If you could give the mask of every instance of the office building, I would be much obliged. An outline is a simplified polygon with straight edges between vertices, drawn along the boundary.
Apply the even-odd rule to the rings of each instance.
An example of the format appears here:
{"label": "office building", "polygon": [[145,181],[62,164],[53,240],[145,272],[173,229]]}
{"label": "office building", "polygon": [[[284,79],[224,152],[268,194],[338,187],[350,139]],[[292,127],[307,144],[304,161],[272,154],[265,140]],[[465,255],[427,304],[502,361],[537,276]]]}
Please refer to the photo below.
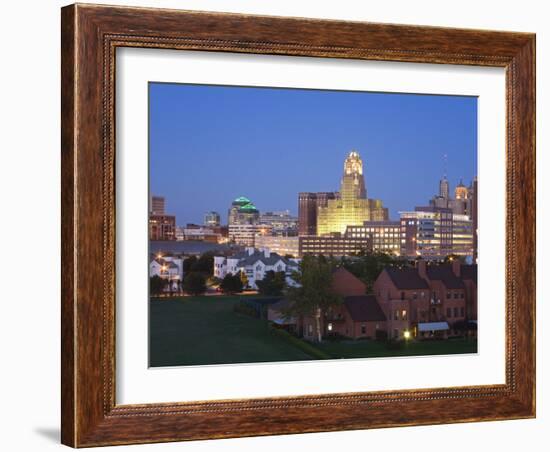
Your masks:
{"label": "office building", "polygon": [[298,215],[299,223],[298,231],[299,235],[316,235],[317,231],[317,216],[318,208],[322,207],[326,207],[329,200],[339,199],[339,192],[300,192],[298,198]]}
{"label": "office building", "polygon": [[161,216],[165,215],[165,198],[160,196],[151,196],[150,213],[152,215]]}
{"label": "office building", "polygon": [[344,234],[348,226],[360,226],[366,221],[378,220],[379,221],[388,219],[388,211],[383,206],[381,201],[368,199],[366,186],[363,173],[363,163],[359,154],[355,151],[351,151],[345,160],[343,176],[341,182],[340,195],[339,199],[328,200],[326,207],[318,207],[317,212],[317,235],[324,235],[336,233]]}
{"label": "office building", "polygon": [[352,238],[364,238],[371,237],[372,241],[372,248],[373,252],[381,252],[396,255],[401,255],[401,226],[400,221],[391,221],[372,221],[364,222],[362,226],[348,226],[346,230],[345,237]]}
{"label": "office building", "polygon": [[220,215],[219,213],[214,211],[209,211],[211,212],[207,212],[204,216],[204,226],[209,227],[216,227],[220,226]]}

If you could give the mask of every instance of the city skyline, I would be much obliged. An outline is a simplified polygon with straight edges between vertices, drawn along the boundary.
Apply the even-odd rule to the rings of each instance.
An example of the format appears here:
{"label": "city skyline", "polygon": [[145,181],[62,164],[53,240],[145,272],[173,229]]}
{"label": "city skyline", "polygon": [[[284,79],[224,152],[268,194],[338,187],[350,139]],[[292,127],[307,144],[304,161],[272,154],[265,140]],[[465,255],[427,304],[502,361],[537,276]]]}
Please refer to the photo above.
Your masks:
{"label": "city skyline", "polygon": [[[227,224],[227,211],[231,202],[239,196],[247,196],[261,212],[287,210],[298,216],[298,192],[339,190],[343,157],[353,148],[363,157],[368,195],[382,200],[389,209],[391,219],[398,219],[398,212],[426,204],[438,190],[440,178],[446,173],[452,189],[462,180],[467,186],[476,174],[477,98],[469,97],[261,88],[163,84],[151,83],[150,89],[150,194],[166,197],[166,212],[176,216],[178,224],[201,223],[206,211],[219,211],[223,223]],[[415,151],[414,159],[404,153]],[[332,131],[324,126],[334,122]],[[352,140],[363,144],[354,146]]]}

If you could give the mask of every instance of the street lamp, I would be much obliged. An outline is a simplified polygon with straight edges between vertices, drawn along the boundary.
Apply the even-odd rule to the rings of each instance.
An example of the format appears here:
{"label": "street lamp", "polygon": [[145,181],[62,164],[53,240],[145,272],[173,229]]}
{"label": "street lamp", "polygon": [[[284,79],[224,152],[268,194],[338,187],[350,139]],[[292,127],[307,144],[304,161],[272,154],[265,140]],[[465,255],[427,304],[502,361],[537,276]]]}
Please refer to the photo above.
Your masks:
{"label": "street lamp", "polygon": [[406,330],[404,332],[404,337],[406,340],[410,339],[411,335],[410,331]]}

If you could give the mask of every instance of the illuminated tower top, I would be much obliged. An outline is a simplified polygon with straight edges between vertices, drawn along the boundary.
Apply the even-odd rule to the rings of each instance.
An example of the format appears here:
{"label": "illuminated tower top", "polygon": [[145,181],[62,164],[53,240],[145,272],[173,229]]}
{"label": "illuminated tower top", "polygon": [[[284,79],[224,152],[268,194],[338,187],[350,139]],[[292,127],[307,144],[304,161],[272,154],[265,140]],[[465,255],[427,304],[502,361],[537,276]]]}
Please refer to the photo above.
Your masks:
{"label": "illuminated tower top", "polygon": [[344,172],[341,184],[341,198],[344,203],[357,199],[366,199],[366,188],[363,173],[363,162],[358,152],[353,150],[349,154],[344,163]]}

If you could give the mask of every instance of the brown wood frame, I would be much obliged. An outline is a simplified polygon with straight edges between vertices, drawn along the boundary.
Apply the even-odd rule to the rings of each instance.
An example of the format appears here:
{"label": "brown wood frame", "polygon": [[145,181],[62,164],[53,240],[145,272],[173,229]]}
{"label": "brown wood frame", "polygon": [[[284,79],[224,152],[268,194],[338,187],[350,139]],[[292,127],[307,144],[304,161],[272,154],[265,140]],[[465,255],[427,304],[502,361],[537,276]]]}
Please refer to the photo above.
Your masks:
{"label": "brown wood frame", "polygon": [[[524,418],[535,417],[535,34],[226,14],[77,4],[62,8],[62,412],[62,443],[75,447],[357,429],[396,426]],[[506,383],[501,385],[318,395],[312,396],[119,406],[115,404],[114,320],[115,316],[115,179],[114,106],[115,48],[124,46],[359,59],[504,67],[506,71],[506,197]]]}

